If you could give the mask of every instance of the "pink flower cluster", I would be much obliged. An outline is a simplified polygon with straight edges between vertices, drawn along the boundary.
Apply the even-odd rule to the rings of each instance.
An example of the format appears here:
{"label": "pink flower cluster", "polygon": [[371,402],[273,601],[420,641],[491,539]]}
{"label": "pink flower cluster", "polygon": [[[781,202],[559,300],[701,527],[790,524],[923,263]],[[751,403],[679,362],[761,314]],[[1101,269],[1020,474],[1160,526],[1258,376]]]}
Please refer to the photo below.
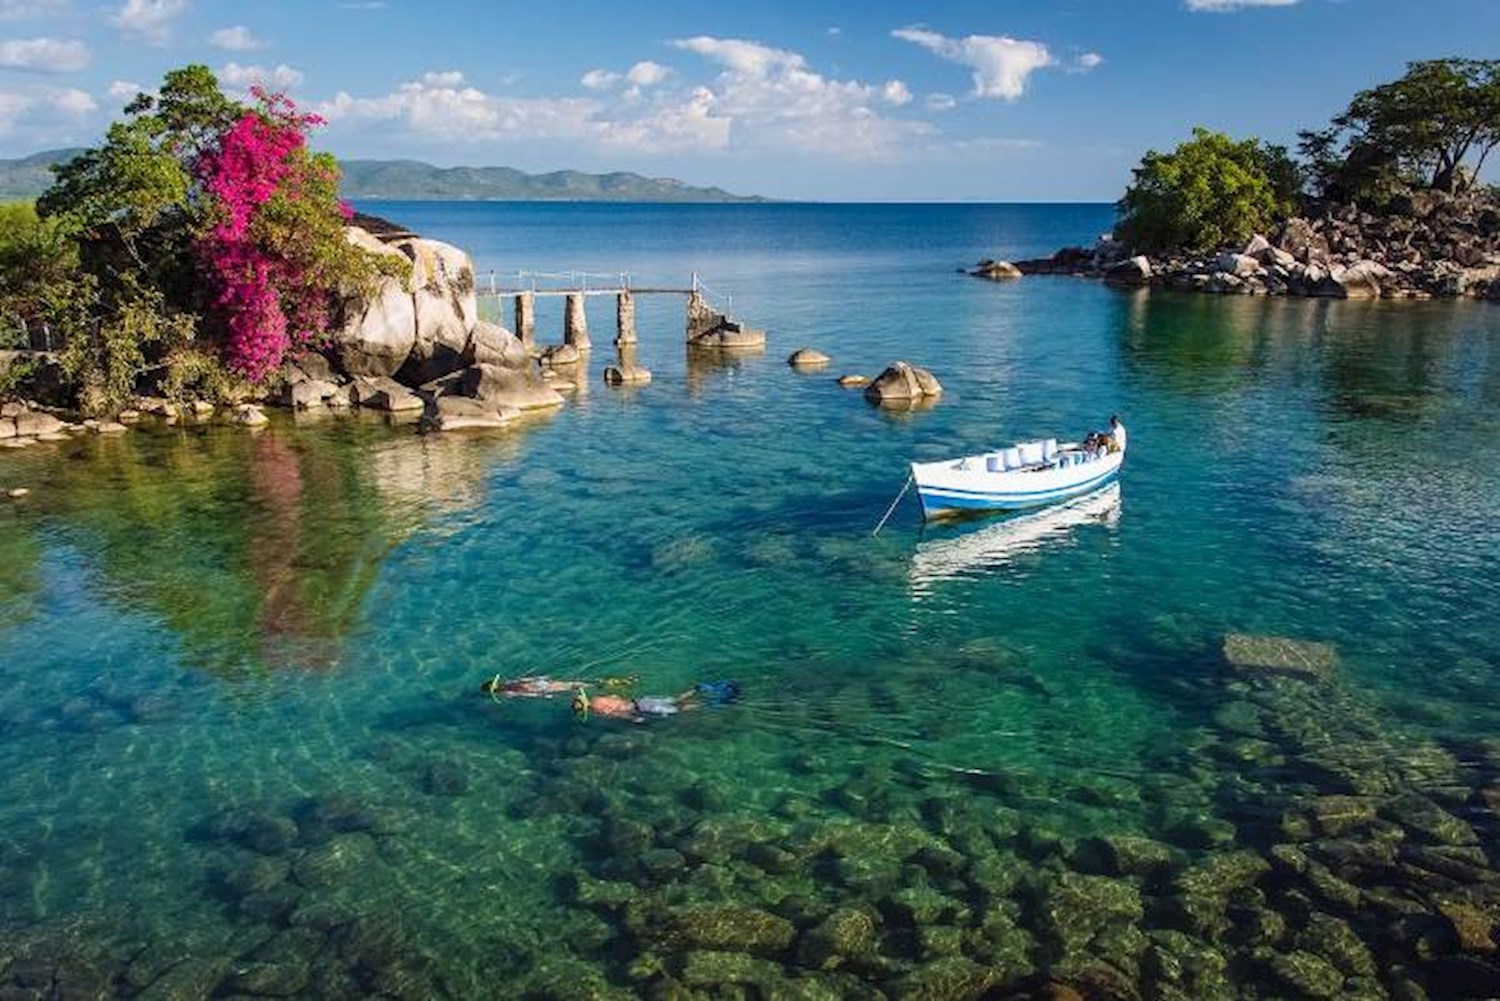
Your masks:
{"label": "pink flower cluster", "polygon": [[215,302],[227,325],[226,357],[231,366],[257,382],[273,371],[293,345],[301,346],[316,338],[328,320],[328,293],[309,280],[305,265],[283,253],[267,249],[257,240],[254,224],[263,207],[276,196],[297,198],[304,169],[305,131],[322,123],[316,116],[299,114],[285,95],[271,95],[253,89],[260,108],[243,114],[221,138],[216,148],[201,157],[195,169],[204,195],[212,200],[217,223],[197,245],[198,260],[215,288]]}

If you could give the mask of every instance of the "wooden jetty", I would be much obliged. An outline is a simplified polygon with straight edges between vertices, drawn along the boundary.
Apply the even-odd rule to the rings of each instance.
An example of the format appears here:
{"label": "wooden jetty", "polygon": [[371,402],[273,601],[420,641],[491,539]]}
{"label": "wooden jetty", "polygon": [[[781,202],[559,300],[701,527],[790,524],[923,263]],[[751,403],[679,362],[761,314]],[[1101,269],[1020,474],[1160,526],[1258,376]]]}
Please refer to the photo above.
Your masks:
{"label": "wooden jetty", "polygon": [[695,271],[686,285],[635,285],[629,272],[606,273],[577,271],[559,272],[521,271],[506,273],[491,271],[476,275],[476,292],[480,297],[511,301],[515,333],[529,349],[535,347],[535,306],[537,297],[561,297],[565,299],[563,342],[582,351],[591,348],[585,304],[590,297],[612,296],[616,303],[616,345],[636,344],[636,297],[641,296],[681,296],[686,298],[686,341],[696,346],[721,348],[764,347],[765,331],[750,328],[732,318],[733,296],[714,294]]}

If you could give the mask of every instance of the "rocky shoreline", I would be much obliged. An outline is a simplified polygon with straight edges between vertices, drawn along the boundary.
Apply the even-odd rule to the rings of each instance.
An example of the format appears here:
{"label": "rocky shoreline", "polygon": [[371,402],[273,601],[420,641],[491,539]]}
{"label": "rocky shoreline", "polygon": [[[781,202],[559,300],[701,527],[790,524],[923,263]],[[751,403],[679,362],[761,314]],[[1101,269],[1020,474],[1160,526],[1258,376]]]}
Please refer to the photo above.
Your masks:
{"label": "rocky shoreline", "polygon": [[1106,234],[1092,248],[1067,247],[1046,258],[1016,261],[983,261],[969,273],[992,280],[1011,280],[1027,275],[1067,275],[1100,279],[1118,286],[1166,288],[1214,293],[1354,299],[1403,299],[1462,298],[1500,300],[1500,198],[1483,192],[1458,195],[1423,190],[1398,197],[1380,215],[1352,205],[1319,206],[1282,224],[1270,236],[1256,235],[1245,244],[1220,248],[1216,253],[1143,255]]}

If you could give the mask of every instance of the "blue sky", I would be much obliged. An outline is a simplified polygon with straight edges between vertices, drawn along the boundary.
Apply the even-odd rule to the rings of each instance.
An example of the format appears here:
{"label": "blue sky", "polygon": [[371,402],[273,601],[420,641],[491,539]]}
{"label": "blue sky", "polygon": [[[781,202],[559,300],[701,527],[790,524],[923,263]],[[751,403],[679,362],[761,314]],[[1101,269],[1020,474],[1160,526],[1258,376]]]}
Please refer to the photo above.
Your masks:
{"label": "blue sky", "polygon": [[1113,200],[1145,149],[1170,147],[1198,124],[1289,143],[1299,128],[1321,125],[1359,89],[1399,76],[1408,60],[1453,56],[1493,57],[1500,34],[1500,0],[1113,0],[946,2],[696,4],[575,0],[564,3],[384,0],[0,0],[0,156],[93,142],[125,101],[174,66],[203,61],[234,91],[262,78],[329,120],[316,143],[344,157],[419,158],[444,165],[509,165],[527,169],[628,170],[777,197],[840,200]]}

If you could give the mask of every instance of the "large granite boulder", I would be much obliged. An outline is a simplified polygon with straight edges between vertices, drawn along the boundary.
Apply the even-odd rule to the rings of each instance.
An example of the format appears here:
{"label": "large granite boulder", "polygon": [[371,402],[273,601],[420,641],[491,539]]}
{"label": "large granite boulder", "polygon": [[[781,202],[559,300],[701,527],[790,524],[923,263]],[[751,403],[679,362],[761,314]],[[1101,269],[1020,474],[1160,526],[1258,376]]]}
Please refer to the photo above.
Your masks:
{"label": "large granite boulder", "polygon": [[1298,260],[1307,263],[1326,261],[1329,254],[1328,240],[1314,228],[1313,224],[1304,218],[1295,217],[1284,223],[1276,244],[1293,255]]}
{"label": "large granite boulder", "polygon": [[387,245],[365,230],[350,226],[345,231],[349,242],[373,254],[384,257],[400,277],[382,277],[371,292],[351,290],[346,292],[341,312],[342,322],[332,332],[330,352],[344,370],[352,376],[391,376],[400,369],[410,354],[416,339],[416,312],[410,288],[415,287],[416,275],[409,258],[398,249]]}
{"label": "large granite boulder", "polygon": [[472,326],[462,353],[463,367],[469,367],[478,364],[487,364],[518,369],[527,367],[530,361],[527,349],[520,339],[504,327],[483,321],[478,321]]}
{"label": "large granite boulder", "polygon": [[872,381],[865,391],[866,399],[878,404],[893,403],[904,403],[942,395],[942,386],[930,372],[904,361],[897,361]]}
{"label": "large granite boulder", "polygon": [[1226,252],[1219,255],[1216,261],[1217,270],[1239,278],[1258,274],[1263,270],[1260,261],[1249,253],[1241,254]]}
{"label": "large granite boulder", "polygon": [[467,254],[453,246],[435,240],[409,239],[396,245],[413,260],[413,304],[415,321],[413,346],[398,376],[407,385],[419,385],[463,368],[463,357],[470,331],[479,318],[473,265]]}
{"label": "large granite boulder", "polygon": [[480,401],[496,409],[510,407],[520,410],[546,409],[561,406],[565,399],[555,390],[546,385],[537,374],[488,364],[477,364],[465,370],[459,384],[461,394]]}

